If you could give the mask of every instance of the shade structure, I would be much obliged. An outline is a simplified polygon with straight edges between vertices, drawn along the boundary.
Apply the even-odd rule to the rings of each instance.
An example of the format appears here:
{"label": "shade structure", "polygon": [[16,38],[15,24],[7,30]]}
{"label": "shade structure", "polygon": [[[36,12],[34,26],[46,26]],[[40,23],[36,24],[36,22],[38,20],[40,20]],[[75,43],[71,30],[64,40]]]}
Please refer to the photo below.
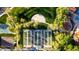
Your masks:
{"label": "shade structure", "polygon": [[31,20],[34,21],[45,23],[47,22],[44,20],[46,20],[44,16],[40,14],[35,14],[32,18]]}

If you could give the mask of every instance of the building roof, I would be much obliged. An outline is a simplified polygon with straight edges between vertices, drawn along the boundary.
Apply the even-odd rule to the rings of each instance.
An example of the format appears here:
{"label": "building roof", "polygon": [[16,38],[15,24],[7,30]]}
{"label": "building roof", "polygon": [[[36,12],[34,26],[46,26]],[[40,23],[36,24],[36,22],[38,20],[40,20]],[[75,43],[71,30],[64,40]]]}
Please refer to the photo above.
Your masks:
{"label": "building roof", "polygon": [[1,46],[4,46],[5,48],[9,48],[13,47],[14,44],[6,41],[7,40],[1,39],[0,38],[1,42],[1,44],[0,42]]}
{"label": "building roof", "polygon": [[7,35],[12,36],[14,35],[15,34],[8,29],[8,25],[4,24],[0,24],[0,36],[9,36]]}

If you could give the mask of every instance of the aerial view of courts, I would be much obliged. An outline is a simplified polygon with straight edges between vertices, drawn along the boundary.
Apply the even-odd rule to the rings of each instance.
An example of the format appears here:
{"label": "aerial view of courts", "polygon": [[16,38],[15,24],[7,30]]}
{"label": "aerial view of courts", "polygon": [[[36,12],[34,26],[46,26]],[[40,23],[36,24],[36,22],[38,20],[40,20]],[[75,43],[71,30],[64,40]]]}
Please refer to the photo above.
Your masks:
{"label": "aerial view of courts", "polygon": [[0,51],[78,51],[79,49],[79,8],[77,7],[5,7],[7,8],[3,7],[0,7]]}

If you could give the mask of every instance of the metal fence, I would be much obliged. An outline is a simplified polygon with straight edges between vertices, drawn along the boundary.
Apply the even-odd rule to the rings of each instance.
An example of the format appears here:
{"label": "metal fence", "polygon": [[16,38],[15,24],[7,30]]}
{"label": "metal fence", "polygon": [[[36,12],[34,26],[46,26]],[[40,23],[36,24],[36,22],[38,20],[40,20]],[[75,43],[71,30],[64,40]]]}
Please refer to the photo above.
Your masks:
{"label": "metal fence", "polygon": [[33,46],[36,47],[40,46],[42,48],[47,47],[51,47],[52,41],[52,30],[24,30],[24,35],[23,33],[24,38],[23,43],[24,47],[29,47]]}

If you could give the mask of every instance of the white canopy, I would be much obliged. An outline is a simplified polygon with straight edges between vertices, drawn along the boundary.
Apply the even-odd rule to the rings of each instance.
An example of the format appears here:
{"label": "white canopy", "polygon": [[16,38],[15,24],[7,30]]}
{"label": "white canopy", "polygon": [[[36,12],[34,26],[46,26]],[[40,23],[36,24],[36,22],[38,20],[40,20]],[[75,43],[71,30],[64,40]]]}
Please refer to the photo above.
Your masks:
{"label": "white canopy", "polygon": [[32,21],[39,22],[46,23],[45,18],[43,15],[39,14],[35,14],[31,19]]}

